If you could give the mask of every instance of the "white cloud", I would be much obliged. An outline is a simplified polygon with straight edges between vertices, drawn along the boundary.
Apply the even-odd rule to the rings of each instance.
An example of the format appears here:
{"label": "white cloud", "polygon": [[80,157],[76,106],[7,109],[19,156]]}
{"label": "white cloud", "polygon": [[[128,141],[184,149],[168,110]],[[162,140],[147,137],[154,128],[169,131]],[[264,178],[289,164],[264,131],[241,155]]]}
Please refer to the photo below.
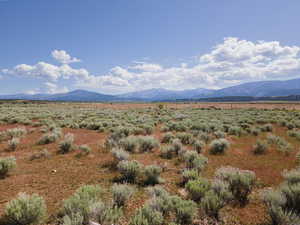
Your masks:
{"label": "white cloud", "polygon": [[3,75],[15,75],[35,77],[46,79],[49,83],[58,82],[62,79],[67,79],[75,82],[75,86],[96,89],[101,92],[112,93],[119,93],[151,88],[186,89],[202,87],[203,88],[218,88],[225,87],[249,81],[277,79],[288,79],[300,74],[300,47],[296,46],[283,46],[279,42],[275,41],[268,42],[264,41],[253,42],[232,37],[225,38],[223,42],[213,47],[209,53],[199,56],[193,65],[184,62],[177,66],[169,67],[164,67],[160,64],[141,62],[135,62],[128,67],[120,66],[113,67],[107,74],[99,75],[90,74],[87,69],[74,69],[68,63],[76,60],[63,51],[54,51],[56,56],[63,64],[58,66],[42,62],[32,65],[21,64],[11,69],[2,70]]}
{"label": "white cloud", "polygon": [[51,54],[53,58],[57,60],[59,62],[63,64],[68,64],[78,62],[82,61],[81,60],[74,57],[71,57],[66,51],[62,50],[53,50]]}
{"label": "white cloud", "polygon": [[46,82],[45,85],[47,89],[46,93],[47,92],[49,94],[64,93],[68,92],[70,90],[66,87],[58,87],[57,84],[48,82]]}

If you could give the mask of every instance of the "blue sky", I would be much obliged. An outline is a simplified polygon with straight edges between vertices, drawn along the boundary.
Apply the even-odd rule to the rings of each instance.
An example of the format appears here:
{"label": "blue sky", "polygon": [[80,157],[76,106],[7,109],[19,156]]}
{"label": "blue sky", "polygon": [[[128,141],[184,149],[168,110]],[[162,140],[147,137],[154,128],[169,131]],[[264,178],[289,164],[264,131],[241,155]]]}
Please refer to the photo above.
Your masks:
{"label": "blue sky", "polygon": [[300,14],[300,0],[253,0],[249,1],[233,0],[109,0],[0,0],[0,94],[21,93],[52,93],[63,92],[80,88],[105,93],[121,93],[151,88],[185,89],[196,88],[219,88],[250,81],[296,78],[300,76],[300,32],[299,28]]}

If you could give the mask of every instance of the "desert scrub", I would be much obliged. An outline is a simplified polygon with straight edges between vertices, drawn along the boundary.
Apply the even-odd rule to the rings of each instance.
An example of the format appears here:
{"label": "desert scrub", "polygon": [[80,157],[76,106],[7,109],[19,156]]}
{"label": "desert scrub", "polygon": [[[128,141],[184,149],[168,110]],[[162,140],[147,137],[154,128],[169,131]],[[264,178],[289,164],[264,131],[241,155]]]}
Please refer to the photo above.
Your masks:
{"label": "desert scrub", "polygon": [[124,181],[132,183],[136,183],[137,181],[138,176],[142,173],[142,166],[139,162],[135,161],[128,161],[124,160],[124,161],[119,162],[117,166],[119,171],[121,174],[121,179]]}
{"label": "desert scrub", "polygon": [[119,224],[119,221],[123,214],[122,208],[112,206],[104,204],[104,203],[100,201],[95,203],[90,207],[89,212],[90,222],[87,224],[91,224],[91,222],[98,224],[104,225]]}
{"label": "desert scrub", "polygon": [[82,218],[83,223],[81,224],[88,224],[89,222],[91,211],[91,207],[95,205],[97,203],[101,202],[101,199],[103,192],[102,188],[96,185],[86,185],[81,187],[73,194],[73,195],[63,202],[63,207],[61,211],[61,215],[64,216],[68,216],[64,218],[70,217],[68,218],[72,221],[74,220],[74,215],[76,220],[80,215]]}
{"label": "desert scrub", "polygon": [[120,146],[126,151],[133,153],[135,153],[137,150],[139,143],[138,137],[134,136],[130,136],[125,138],[120,141]]}
{"label": "desert scrub", "polygon": [[111,151],[112,154],[115,162],[118,163],[121,161],[128,160],[130,158],[130,154],[127,152],[121,149],[115,148],[114,147]]}
{"label": "desert scrub", "polygon": [[60,137],[61,139],[62,133],[60,128],[54,128],[51,133],[44,134],[38,142],[39,146],[40,145],[48,144],[56,142]]}
{"label": "desert scrub", "polygon": [[234,135],[239,137],[240,135],[241,137],[242,131],[241,127],[235,126],[231,126],[233,127],[229,127],[228,132],[229,135]]}
{"label": "desert scrub", "polygon": [[298,151],[298,153],[296,155],[296,162],[299,167],[300,165],[300,151]]}
{"label": "desert scrub", "polygon": [[7,136],[11,138],[15,138],[23,136],[27,134],[27,132],[26,128],[22,127],[16,127],[18,128],[14,128],[6,130],[6,132]]}
{"label": "desert scrub", "polygon": [[224,132],[220,131],[216,131],[215,133],[214,131],[214,134],[217,139],[224,138],[225,138],[226,134]]}
{"label": "desert scrub", "polygon": [[256,178],[255,173],[251,171],[247,170],[242,170],[228,166],[229,167],[223,167],[219,168],[216,172],[216,178],[222,181],[226,184],[228,185],[228,187],[234,198],[237,201],[243,206],[248,202],[248,196],[251,192],[255,184]]}
{"label": "desert scrub", "polygon": [[42,150],[36,152],[31,155],[29,159],[31,161],[39,159],[43,159],[50,158],[51,156],[50,152],[46,149],[42,149]]}
{"label": "desert scrub", "polygon": [[14,151],[16,150],[18,145],[19,145],[20,141],[20,139],[15,137],[13,138],[12,139],[8,141],[8,145],[7,150],[10,151]]}
{"label": "desert scrub", "polygon": [[15,157],[8,157],[6,158],[0,158],[0,178],[3,177],[5,177],[10,171],[16,167],[16,161]]}
{"label": "desert scrub", "polygon": [[190,180],[190,181],[186,183],[185,188],[187,190],[189,197],[193,200],[197,202],[200,202],[201,200],[209,190],[210,190],[211,186],[210,182],[207,179],[200,177],[198,179],[194,180]]}
{"label": "desert scrub", "polygon": [[176,138],[178,138],[181,142],[182,144],[187,145],[192,144],[194,140],[193,135],[189,133],[178,133],[176,134]]}
{"label": "desert scrub", "polygon": [[138,143],[139,141],[139,147],[138,145],[139,152],[150,152],[155,148],[159,147],[159,143],[154,137],[150,136],[139,136]]}
{"label": "desert scrub", "polygon": [[161,212],[155,210],[148,206],[145,206],[143,207],[137,211],[137,212],[131,219],[129,223],[129,225],[162,225],[164,221],[164,219]]}
{"label": "desert scrub", "polygon": [[205,193],[204,197],[201,199],[200,206],[205,212],[207,215],[217,220],[218,221],[220,220],[219,213],[220,210],[232,199],[232,195],[227,184],[219,180],[214,180],[211,184],[211,189]]}
{"label": "desert scrub", "polygon": [[167,132],[169,133],[164,134],[162,138],[161,143],[171,143],[172,141],[175,137],[171,132]]}
{"label": "desert scrub", "polygon": [[61,154],[65,154],[68,153],[74,149],[74,144],[73,146],[74,139],[74,135],[70,133],[69,133],[65,135],[64,140],[60,142],[59,146],[59,150],[57,151]]}
{"label": "desert scrub", "polygon": [[82,156],[86,156],[90,154],[92,150],[91,149],[88,145],[80,145],[78,148],[79,153],[76,155],[80,157]]}
{"label": "desert scrub", "polygon": [[46,206],[44,201],[42,197],[38,196],[37,194],[29,195],[28,195],[24,193],[20,193],[17,198],[11,201],[6,205],[4,214],[8,225],[35,225],[42,224],[42,223],[46,217]]}
{"label": "desert scrub", "polygon": [[161,157],[165,159],[173,159],[171,158],[175,157],[176,154],[173,147],[171,146],[164,146],[161,148],[160,155]]}
{"label": "desert scrub", "polygon": [[257,140],[257,141],[253,148],[253,153],[257,155],[264,154],[267,152],[268,148],[268,144],[265,142],[261,140]]}
{"label": "desert scrub", "polygon": [[162,183],[162,179],[160,177],[161,171],[162,173],[162,168],[156,165],[148,165],[150,166],[146,166],[144,170],[145,180],[145,184],[149,185],[153,185],[157,184]]}
{"label": "desert scrub", "polygon": [[273,131],[273,127],[272,124],[266,124],[261,127],[261,131],[266,132],[272,132]]}
{"label": "desert scrub", "polygon": [[113,197],[113,204],[118,207],[123,207],[125,204],[127,200],[129,200],[134,193],[134,188],[127,184],[114,184],[111,189],[111,190]]}
{"label": "desert scrub", "polygon": [[183,154],[183,158],[186,164],[186,167],[189,169],[195,169],[199,171],[200,172],[204,169],[208,162],[208,159],[204,156],[200,154],[199,154],[195,151],[187,151]]}
{"label": "desert scrub", "polygon": [[193,143],[193,146],[194,150],[198,152],[199,153],[203,152],[205,145],[205,143],[203,141],[197,140]]}
{"label": "desert scrub", "polygon": [[182,172],[182,184],[185,184],[191,180],[195,180],[199,178],[199,174],[198,170],[194,169],[184,169]]}
{"label": "desert scrub", "polygon": [[196,213],[197,207],[196,203],[190,200],[184,200],[177,196],[172,196],[172,203],[175,216],[175,222],[178,224],[183,225],[187,225],[192,224],[197,212]]}
{"label": "desert scrub", "polygon": [[221,138],[223,139],[217,139],[212,141],[209,147],[210,147],[209,149],[209,153],[215,155],[220,154],[224,154],[227,149],[229,148],[230,144],[228,141],[228,140]]}

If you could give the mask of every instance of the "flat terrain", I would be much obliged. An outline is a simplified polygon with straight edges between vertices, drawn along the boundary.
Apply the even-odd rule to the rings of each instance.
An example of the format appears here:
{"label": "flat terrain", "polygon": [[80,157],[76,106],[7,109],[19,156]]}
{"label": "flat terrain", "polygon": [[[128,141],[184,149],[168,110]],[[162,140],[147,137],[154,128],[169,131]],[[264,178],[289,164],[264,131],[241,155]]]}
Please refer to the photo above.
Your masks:
{"label": "flat terrain", "polygon": [[[222,166],[230,166],[255,172],[257,179],[256,184],[251,194],[249,203],[244,207],[229,204],[221,210],[221,216],[227,224],[256,225],[268,224],[269,219],[265,206],[261,200],[260,193],[265,189],[277,187],[283,181],[282,172],[297,167],[296,158],[300,145],[300,141],[288,135],[289,130],[298,130],[298,123],[300,112],[300,104],[278,103],[274,104],[230,103],[160,104],[96,104],[75,103],[23,104],[17,104],[6,103],[0,105],[0,131],[6,131],[13,128],[25,128],[28,133],[20,137],[20,142],[15,151],[7,151],[8,145],[8,140],[0,141],[0,157],[14,156],[17,161],[17,167],[6,177],[0,180],[0,215],[4,212],[5,204],[21,192],[36,193],[42,196],[46,201],[49,215],[48,224],[55,224],[55,218],[62,205],[62,201],[72,195],[76,189],[85,184],[98,184],[108,189],[119,175],[118,171],[110,167],[114,159],[104,144],[114,128],[119,127],[139,128],[144,129],[146,124],[152,128],[149,134],[159,141],[161,145],[151,152],[131,154],[131,159],[136,160],[144,165],[158,165],[164,168],[161,176],[164,180],[163,186],[171,193],[182,195],[184,187],[180,185],[182,179],[181,172],[185,165],[177,158],[165,159],[160,156],[162,147],[168,145],[161,143],[163,137],[166,132],[171,132],[175,135],[179,133],[190,133],[197,139],[195,132],[203,128],[195,128],[195,124],[204,125],[203,129],[210,137],[202,152],[208,159],[208,163],[201,176],[212,179],[216,170]],[[279,151],[275,145],[270,144],[266,153],[261,155],[255,155],[252,151],[257,140],[267,140],[269,135],[275,135],[285,140],[291,147],[291,152],[285,153]],[[74,134],[74,142],[76,146],[86,144],[92,149],[91,153],[85,156],[78,157],[78,149],[66,154],[58,154],[59,143],[68,132]],[[148,197],[144,187],[136,185],[137,191],[129,201],[125,208],[125,216],[122,221],[125,225],[138,208],[143,206]],[[214,131],[221,131],[225,133],[225,138],[231,143],[229,148],[224,155],[215,155],[209,154],[210,143],[214,138]],[[47,131],[50,126],[61,127],[63,136],[53,143],[40,145],[38,141]],[[272,124],[272,131],[259,131],[257,136],[246,130],[244,124],[259,129],[266,124]],[[45,149],[52,155],[48,158],[29,160],[33,154]],[[225,125],[241,128],[241,134],[231,133],[225,129]],[[189,144],[183,146],[188,150],[193,150],[193,145]],[[175,123],[184,129],[172,128]],[[288,123],[293,124],[292,128],[288,127]],[[210,127],[214,124],[215,128]]]}

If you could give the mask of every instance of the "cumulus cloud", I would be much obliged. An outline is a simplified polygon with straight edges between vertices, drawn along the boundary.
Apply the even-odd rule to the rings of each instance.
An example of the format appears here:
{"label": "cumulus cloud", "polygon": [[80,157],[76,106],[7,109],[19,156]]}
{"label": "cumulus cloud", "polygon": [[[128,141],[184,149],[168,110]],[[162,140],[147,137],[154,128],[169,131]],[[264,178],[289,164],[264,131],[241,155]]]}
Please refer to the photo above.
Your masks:
{"label": "cumulus cloud", "polygon": [[77,57],[71,57],[66,51],[62,50],[53,50],[51,54],[54,59],[63,64],[68,64],[78,62],[82,61],[81,60],[76,58]]}
{"label": "cumulus cloud", "polygon": [[69,91],[70,90],[66,87],[58,87],[58,85],[54,83],[48,82],[46,82],[45,85],[47,90],[46,92],[50,94],[63,93],[65,93]]}
{"label": "cumulus cloud", "polygon": [[277,79],[286,79],[293,78],[300,73],[300,46],[285,46],[276,41],[260,41],[254,42],[240,39],[233,37],[228,37],[221,43],[213,47],[211,51],[203,55],[199,55],[193,65],[184,62],[177,66],[165,67],[157,63],[135,62],[129,66],[117,66],[112,68],[108,73],[100,75],[95,75],[90,73],[85,69],[74,69],[68,64],[79,60],[70,56],[64,51],[55,50],[51,53],[63,64],[58,66],[42,62],[32,65],[20,64],[11,69],[2,70],[3,75],[16,75],[34,77],[45,79],[53,84],[62,79],[74,80],[75,87],[81,87],[97,89],[102,92],[113,93],[119,93],[151,88],[183,89],[200,88],[218,88],[225,87],[249,81]]}

